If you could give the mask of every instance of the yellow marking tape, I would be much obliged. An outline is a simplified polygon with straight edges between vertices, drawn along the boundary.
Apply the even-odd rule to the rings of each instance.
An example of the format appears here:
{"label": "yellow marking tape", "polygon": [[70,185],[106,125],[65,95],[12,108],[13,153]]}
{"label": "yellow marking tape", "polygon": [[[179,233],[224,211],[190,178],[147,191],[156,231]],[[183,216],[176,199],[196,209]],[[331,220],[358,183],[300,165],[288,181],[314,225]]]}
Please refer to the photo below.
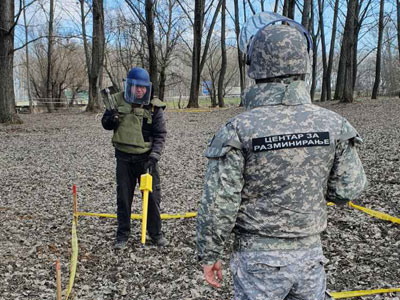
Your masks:
{"label": "yellow marking tape", "polygon": [[197,212],[187,212],[189,213],[181,214],[172,215],[168,214],[161,214],[161,219],[175,219],[188,218],[195,217],[197,216]]}
{"label": "yellow marking tape", "polygon": [[[367,208],[353,204],[350,200],[348,203],[349,206],[366,213],[376,218],[387,221],[390,221],[394,223],[400,224],[400,218],[394,217],[387,214]],[[332,206],[336,204],[332,202],[327,202],[328,207],[329,206]]]}
{"label": "yellow marking tape", "polygon": [[187,113],[196,112],[209,112],[213,111],[213,109],[201,108],[196,108],[198,109],[194,108],[195,109],[188,108],[184,108],[186,109],[168,109],[168,112],[189,112]]}
{"label": "yellow marking tape", "polygon": [[[171,215],[173,214],[161,214],[161,219],[175,219],[190,218],[195,217],[197,216],[197,212],[187,212],[189,213]],[[110,218],[117,218],[117,214],[97,213],[81,212],[77,212],[76,216],[92,216]],[[143,215],[139,214],[131,214],[131,219],[137,220],[141,220]]]}
{"label": "yellow marking tape", "polygon": [[400,292],[400,288],[392,288],[390,289],[382,289],[370,290],[350,291],[334,292],[330,292],[330,295],[335,299],[349,298],[356,297],[371,295],[376,294],[389,293]]}
{"label": "yellow marking tape", "polygon": [[70,272],[70,276],[68,289],[66,293],[66,300],[68,300],[70,293],[71,293],[74,282],[76,272],[78,255],[78,243],[76,226],[76,221],[74,218],[72,225],[72,238],[71,243],[72,251],[71,255]]}
{"label": "yellow marking tape", "polygon": [[363,207],[353,204],[350,200],[349,205],[350,206],[364,212],[376,218],[387,221],[390,221],[394,223],[400,224],[400,218],[395,217],[388,215],[388,214],[377,211]]}

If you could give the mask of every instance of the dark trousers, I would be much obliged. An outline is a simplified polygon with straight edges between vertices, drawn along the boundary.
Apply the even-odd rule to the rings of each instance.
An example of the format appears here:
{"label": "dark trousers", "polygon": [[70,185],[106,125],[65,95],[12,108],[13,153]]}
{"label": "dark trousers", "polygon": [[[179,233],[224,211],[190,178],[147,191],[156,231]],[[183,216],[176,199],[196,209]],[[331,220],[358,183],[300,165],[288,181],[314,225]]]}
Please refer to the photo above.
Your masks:
{"label": "dark trousers", "polygon": [[[117,219],[118,223],[117,236],[116,235],[117,240],[127,240],[130,233],[130,221],[131,209],[135,186],[140,183],[140,176],[145,173],[144,166],[147,160],[147,156],[127,155],[116,155],[117,161],[116,171],[117,191]],[[152,239],[156,239],[162,236],[161,230],[160,207],[161,194],[160,189],[160,180],[157,166],[152,172],[153,191],[149,195],[147,226],[147,231]]]}

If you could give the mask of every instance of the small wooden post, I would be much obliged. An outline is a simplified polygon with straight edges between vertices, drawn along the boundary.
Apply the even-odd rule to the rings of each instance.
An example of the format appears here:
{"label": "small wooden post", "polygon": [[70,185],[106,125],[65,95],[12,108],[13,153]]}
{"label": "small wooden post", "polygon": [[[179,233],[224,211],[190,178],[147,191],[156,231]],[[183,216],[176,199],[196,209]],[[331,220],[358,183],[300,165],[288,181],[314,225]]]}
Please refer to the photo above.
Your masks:
{"label": "small wooden post", "polygon": [[57,257],[56,264],[56,282],[57,292],[56,299],[58,300],[62,300],[62,296],[61,279],[61,272],[59,259]]}
{"label": "small wooden post", "polygon": [[73,210],[74,220],[76,223],[77,224],[78,219],[77,202],[77,191],[75,183],[73,186]]}

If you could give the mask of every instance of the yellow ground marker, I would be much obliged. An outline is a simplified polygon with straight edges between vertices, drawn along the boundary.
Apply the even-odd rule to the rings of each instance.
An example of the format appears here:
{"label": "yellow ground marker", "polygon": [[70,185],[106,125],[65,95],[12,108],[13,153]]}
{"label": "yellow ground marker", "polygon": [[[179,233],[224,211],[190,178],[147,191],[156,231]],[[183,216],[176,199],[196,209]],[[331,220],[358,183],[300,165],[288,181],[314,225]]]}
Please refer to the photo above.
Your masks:
{"label": "yellow ground marker", "polygon": [[143,193],[142,215],[142,231],[141,242],[144,247],[146,240],[147,221],[148,207],[148,202],[149,192],[152,192],[152,176],[148,173],[141,175],[140,184],[139,188]]}

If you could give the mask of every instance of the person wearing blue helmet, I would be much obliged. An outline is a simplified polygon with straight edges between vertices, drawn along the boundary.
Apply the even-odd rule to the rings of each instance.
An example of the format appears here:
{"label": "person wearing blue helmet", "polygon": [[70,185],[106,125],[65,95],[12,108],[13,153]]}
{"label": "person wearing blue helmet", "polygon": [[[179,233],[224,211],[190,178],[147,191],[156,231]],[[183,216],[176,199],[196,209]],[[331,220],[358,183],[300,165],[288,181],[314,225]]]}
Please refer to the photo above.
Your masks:
{"label": "person wearing blue helmet", "polygon": [[160,205],[161,197],[159,172],[157,163],[163,150],[167,133],[164,112],[166,104],[152,96],[152,86],[148,72],[144,68],[134,67],[129,72],[125,81],[124,91],[109,96],[116,105],[115,109],[107,109],[102,118],[102,125],[104,129],[114,131],[112,143],[115,148],[117,192],[117,215],[118,227],[116,235],[115,249],[123,249],[127,244],[130,232],[130,221],[131,209],[135,186],[139,183],[141,174],[148,172],[153,176],[153,190],[149,197],[149,202],[147,228],[150,237],[153,243],[158,246],[166,246],[168,243],[161,230]]}

